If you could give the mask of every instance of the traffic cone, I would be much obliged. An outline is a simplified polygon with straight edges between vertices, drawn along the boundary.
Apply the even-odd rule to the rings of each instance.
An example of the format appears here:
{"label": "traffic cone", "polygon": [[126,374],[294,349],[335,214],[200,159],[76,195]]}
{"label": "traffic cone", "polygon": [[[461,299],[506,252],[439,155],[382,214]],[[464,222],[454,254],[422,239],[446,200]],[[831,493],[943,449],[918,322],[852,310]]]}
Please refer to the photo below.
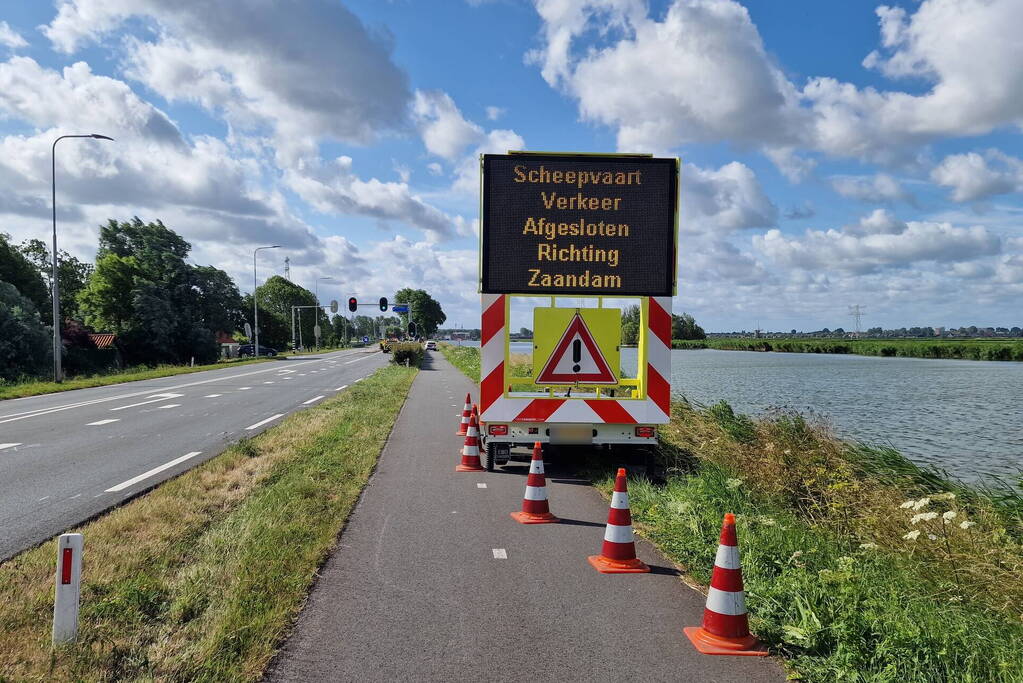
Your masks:
{"label": "traffic cone", "polygon": [[466,436],[469,424],[469,419],[471,415],[471,396],[467,393],[460,421],[459,431],[455,433],[458,436]]}
{"label": "traffic cone", "polygon": [[537,524],[559,522],[558,518],[550,513],[545,484],[544,467],[540,442],[535,442],[521,511],[511,513],[511,517],[524,524]]}
{"label": "traffic cone", "polygon": [[636,553],[629,506],[625,468],[618,468],[601,554],[588,557],[588,561],[601,573],[643,573],[650,572],[650,568],[637,558]]}
{"label": "traffic cone", "polygon": [[744,602],[744,592],[738,548],[734,514],[726,512],[723,523],[704,614],[702,627],[685,627],[683,631],[700,653],[715,655],[764,656],[768,654],[767,649],[749,633],[748,618]]}
{"label": "traffic cone", "polygon": [[456,472],[474,472],[485,471],[480,462],[479,439],[477,424],[474,417],[469,417],[470,421],[467,431],[465,442],[463,446],[461,462],[456,468]]}

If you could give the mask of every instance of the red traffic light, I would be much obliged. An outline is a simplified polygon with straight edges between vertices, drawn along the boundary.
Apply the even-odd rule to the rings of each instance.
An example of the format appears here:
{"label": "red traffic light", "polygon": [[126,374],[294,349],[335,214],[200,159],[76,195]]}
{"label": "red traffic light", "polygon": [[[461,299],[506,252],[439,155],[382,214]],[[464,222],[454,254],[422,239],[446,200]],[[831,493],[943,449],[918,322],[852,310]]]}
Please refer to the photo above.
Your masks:
{"label": "red traffic light", "polygon": [[386,312],[388,309],[388,301],[386,297],[381,297],[379,300],[379,307],[382,312]]}
{"label": "red traffic light", "polygon": [[356,312],[358,307],[358,303],[356,297],[350,297],[348,300],[348,309],[352,312]]}

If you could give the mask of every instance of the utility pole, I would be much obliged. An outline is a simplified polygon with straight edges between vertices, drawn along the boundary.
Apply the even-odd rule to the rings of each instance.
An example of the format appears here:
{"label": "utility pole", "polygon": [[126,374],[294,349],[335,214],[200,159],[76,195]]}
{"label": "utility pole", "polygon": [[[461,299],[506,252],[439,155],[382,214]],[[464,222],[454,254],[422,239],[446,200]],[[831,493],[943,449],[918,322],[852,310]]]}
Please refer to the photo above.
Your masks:
{"label": "utility pole", "polygon": [[849,306],[849,315],[853,317],[855,322],[855,336],[859,338],[861,331],[861,319],[862,315],[865,311],[865,307],[858,304]]}
{"label": "utility pole", "polygon": [[260,354],[259,343],[258,313],[257,296],[257,289],[258,285],[257,281],[256,260],[257,254],[259,250],[280,248],[280,245],[274,245],[270,246],[264,246],[256,248],[253,253],[253,265],[254,283],[253,296],[254,324],[253,328],[254,334],[254,356],[258,358]]}

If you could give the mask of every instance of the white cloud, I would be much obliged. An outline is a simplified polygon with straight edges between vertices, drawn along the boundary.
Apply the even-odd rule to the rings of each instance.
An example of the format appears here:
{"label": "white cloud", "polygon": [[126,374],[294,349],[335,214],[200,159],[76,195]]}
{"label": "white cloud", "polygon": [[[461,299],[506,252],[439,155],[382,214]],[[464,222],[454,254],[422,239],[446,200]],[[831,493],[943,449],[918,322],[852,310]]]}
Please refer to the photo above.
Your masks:
{"label": "white cloud", "polygon": [[881,210],[865,218],[857,225],[835,230],[807,230],[802,238],[790,237],[775,228],[752,238],[753,247],[780,267],[812,270],[843,271],[851,273],[870,273],[886,268],[905,268],[923,262],[957,263],[1000,254],[1002,249],[1002,239],[982,226],[956,227],[947,223],[919,222],[901,222]]}
{"label": "white cloud", "polygon": [[413,103],[413,113],[420,130],[424,144],[429,152],[450,161],[458,158],[469,145],[478,144],[484,137],[484,132],[479,126],[465,119],[449,95],[438,91],[416,91]]}
{"label": "white cloud", "polygon": [[0,45],[5,46],[12,49],[16,49],[27,46],[28,42],[5,21],[0,21]]}
{"label": "white cloud", "polygon": [[466,195],[478,195],[480,178],[479,163],[479,155],[484,154],[503,154],[510,151],[527,149],[524,139],[513,130],[496,129],[489,131],[479,145],[460,161],[456,170],[456,177],[452,187],[452,191]]}
{"label": "white cloud", "polygon": [[997,150],[991,149],[983,155],[973,152],[948,156],[931,171],[931,179],[939,185],[952,188],[952,199],[959,202],[974,201],[1001,194],[1023,191],[1023,160],[1011,157]]}
{"label": "white cloud", "polygon": [[488,120],[495,121],[505,114],[507,110],[504,108],[496,106],[487,106],[485,112],[486,110],[486,116]]}
{"label": "white cloud", "polygon": [[778,214],[777,208],[767,197],[752,170],[741,163],[731,162],[716,170],[704,169],[691,164],[684,164],[680,181],[680,229],[688,233],[711,232],[725,232],[750,228],[771,226],[776,223]]}
{"label": "white cloud", "polygon": [[846,175],[832,176],[830,180],[833,189],[842,196],[873,203],[884,202],[892,202],[901,200],[913,203],[913,197],[902,186],[897,179],[885,173],[879,173],[872,176],[852,176]]}
{"label": "white cloud", "polygon": [[310,149],[316,139],[332,139],[363,144],[377,138],[381,132],[405,126],[409,96],[406,75],[392,63],[390,37],[371,34],[356,16],[339,3],[322,0],[284,4],[244,0],[234,3],[210,3],[203,0],[180,0],[171,4],[158,0],[63,0],[55,19],[43,30],[57,49],[73,54],[83,43],[103,39],[132,16],[151,20],[159,29],[154,43],[135,38],[125,41],[128,73],[168,99],[196,102],[212,110],[221,111],[234,126],[244,129],[267,124],[275,133],[279,150],[291,159]]}

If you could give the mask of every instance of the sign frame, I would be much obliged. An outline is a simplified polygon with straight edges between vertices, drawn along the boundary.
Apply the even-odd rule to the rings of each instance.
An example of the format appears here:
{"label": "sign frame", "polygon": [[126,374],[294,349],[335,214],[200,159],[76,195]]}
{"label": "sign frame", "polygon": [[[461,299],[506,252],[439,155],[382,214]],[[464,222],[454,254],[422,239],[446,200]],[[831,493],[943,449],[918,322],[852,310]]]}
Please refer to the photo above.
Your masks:
{"label": "sign frame", "polygon": [[[676,157],[655,157],[651,154],[627,154],[533,151],[510,151],[506,154],[483,154],[479,155],[480,171],[480,185],[478,291],[483,294],[506,294],[535,296],[614,297],[673,296],[677,294],[678,260],[678,224],[680,181],[680,159]],[[623,289],[619,291],[584,291],[547,288],[495,288],[487,279],[490,256],[485,240],[488,230],[488,199],[491,187],[487,167],[489,159],[513,157],[517,156],[534,158],[549,157],[554,161],[580,160],[617,163],[629,159],[642,163],[657,163],[674,162],[674,171],[670,174],[669,201],[673,219],[673,224],[669,240],[663,246],[670,255],[663,288],[656,291],[640,291],[633,289]]]}

